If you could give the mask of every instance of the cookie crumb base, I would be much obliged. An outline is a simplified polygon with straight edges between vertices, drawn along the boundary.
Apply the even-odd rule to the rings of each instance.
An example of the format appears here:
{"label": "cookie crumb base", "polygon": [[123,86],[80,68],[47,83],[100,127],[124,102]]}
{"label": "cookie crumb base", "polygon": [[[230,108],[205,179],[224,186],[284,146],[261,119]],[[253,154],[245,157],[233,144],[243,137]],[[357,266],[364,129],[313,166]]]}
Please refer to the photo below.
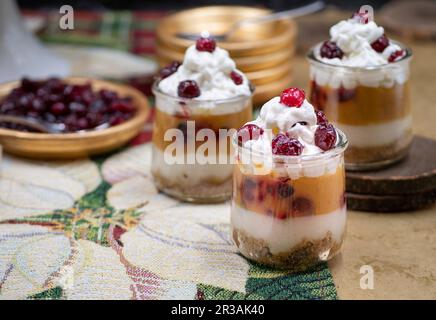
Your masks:
{"label": "cookie crumb base", "polygon": [[261,264],[281,269],[287,270],[291,272],[301,272],[307,270],[316,265],[322,262],[328,261],[338,253],[342,243],[342,238],[338,243],[332,236],[332,234],[329,230],[323,238],[315,240],[303,240],[288,251],[275,254],[271,253],[269,246],[264,240],[254,238],[241,229],[233,228],[232,233],[232,237],[241,254],[248,259]]}
{"label": "cookie crumb base", "polygon": [[220,183],[201,182],[195,185],[183,185],[183,183],[177,183],[164,178],[157,172],[153,172],[153,176],[155,185],[159,190],[173,197],[182,201],[196,203],[217,203],[229,200],[232,190],[232,181],[231,177]]}

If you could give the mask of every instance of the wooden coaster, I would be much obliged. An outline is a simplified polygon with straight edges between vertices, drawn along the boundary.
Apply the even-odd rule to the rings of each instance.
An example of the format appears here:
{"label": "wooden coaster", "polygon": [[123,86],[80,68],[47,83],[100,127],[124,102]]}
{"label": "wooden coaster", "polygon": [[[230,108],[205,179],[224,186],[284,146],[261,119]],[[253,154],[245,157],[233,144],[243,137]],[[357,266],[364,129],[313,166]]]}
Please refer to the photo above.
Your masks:
{"label": "wooden coaster", "polygon": [[354,194],[385,195],[394,195],[417,194],[433,190],[436,190],[436,141],[419,136],[415,136],[408,156],[400,162],[384,169],[371,171],[354,172],[348,171],[346,174],[346,188],[347,192]]}
{"label": "wooden coaster", "polygon": [[404,37],[412,39],[436,39],[436,25],[435,21],[436,13],[436,2],[429,0],[407,1],[393,1],[385,5],[381,11],[375,15],[375,19],[380,21],[379,25],[381,25],[399,34]]}
{"label": "wooden coaster", "polygon": [[428,207],[436,202],[436,189],[433,190],[416,194],[400,195],[389,195],[385,196],[375,195],[367,195],[348,193],[346,194],[347,200],[347,208],[351,210],[378,212],[398,212],[411,211]]}

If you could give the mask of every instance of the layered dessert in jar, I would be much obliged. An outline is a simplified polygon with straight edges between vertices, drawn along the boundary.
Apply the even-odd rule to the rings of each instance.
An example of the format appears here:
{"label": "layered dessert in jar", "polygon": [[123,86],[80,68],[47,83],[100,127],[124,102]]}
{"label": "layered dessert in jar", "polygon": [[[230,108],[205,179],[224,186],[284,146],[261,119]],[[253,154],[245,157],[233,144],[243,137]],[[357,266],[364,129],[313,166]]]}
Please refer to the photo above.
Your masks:
{"label": "layered dessert in jar", "polygon": [[232,238],[242,255],[256,262],[297,272],[307,269],[323,261],[329,260],[339,252],[344,236],[346,220],[344,152],[347,146],[346,136],[329,122],[323,112],[316,110],[306,99],[303,91],[296,88],[288,88],[278,97],[273,98],[262,107],[258,118],[240,128],[234,140],[235,150],[234,180],[231,214]]}
{"label": "layered dessert in jar", "polygon": [[309,53],[311,84],[310,102],[318,109],[323,110],[330,120],[348,136],[349,144],[345,157],[347,169],[361,170],[382,167],[398,160],[406,155],[412,139],[412,123],[409,90],[409,67],[411,51],[398,42],[388,38],[383,28],[370,19],[370,15],[363,13],[356,13],[350,19],[342,21],[330,28],[330,39],[315,46]]}
{"label": "layered dessert in jar", "polygon": [[[153,92],[156,98],[156,113],[153,131],[153,147],[152,170],[156,186],[163,192],[185,201],[206,203],[224,201],[230,197],[232,188],[231,141],[232,133],[246,122],[252,119],[252,95],[253,89],[245,75],[239,71],[227,51],[216,46],[215,41],[208,37],[202,37],[186,51],[183,64],[174,63],[161,70],[160,79],[153,85]],[[176,128],[177,134],[172,137],[169,133],[174,131]],[[213,132],[213,137],[204,137]]]}

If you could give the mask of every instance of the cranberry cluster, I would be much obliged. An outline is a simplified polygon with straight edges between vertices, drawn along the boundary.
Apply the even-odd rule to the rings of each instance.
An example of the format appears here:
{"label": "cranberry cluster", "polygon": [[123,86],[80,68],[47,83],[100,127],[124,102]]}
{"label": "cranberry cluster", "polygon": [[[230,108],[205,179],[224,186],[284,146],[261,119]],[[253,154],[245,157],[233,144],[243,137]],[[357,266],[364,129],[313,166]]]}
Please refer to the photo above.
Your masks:
{"label": "cranberry cluster", "polygon": [[[314,135],[315,145],[324,151],[330,150],[335,146],[337,138],[334,126],[328,122],[327,118],[321,110],[315,110],[318,126]],[[279,133],[272,139],[272,153],[276,155],[293,156],[301,155],[304,147],[299,141],[299,140],[286,134]],[[287,107],[291,107],[300,108],[306,98],[303,90],[296,88],[288,88],[283,91],[280,97],[280,102]],[[240,144],[248,140],[257,140],[264,133],[263,129],[254,124],[246,124],[238,130],[237,136]],[[307,122],[301,120],[300,125],[307,125]]]}
{"label": "cranberry cluster", "polygon": [[[66,83],[57,78],[51,78],[47,80],[39,81],[30,80],[23,78],[20,86],[12,90],[8,96],[0,103],[0,114],[30,117],[53,123],[63,123],[66,127],[65,132],[73,132],[83,130],[89,130],[106,123],[112,126],[120,124],[133,117],[136,110],[132,103],[131,98],[120,98],[116,92],[104,89],[94,93],[90,84],[76,85]],[[23,131],[32,131],[22,126],[4,123],[0,125],[2,127]]]}

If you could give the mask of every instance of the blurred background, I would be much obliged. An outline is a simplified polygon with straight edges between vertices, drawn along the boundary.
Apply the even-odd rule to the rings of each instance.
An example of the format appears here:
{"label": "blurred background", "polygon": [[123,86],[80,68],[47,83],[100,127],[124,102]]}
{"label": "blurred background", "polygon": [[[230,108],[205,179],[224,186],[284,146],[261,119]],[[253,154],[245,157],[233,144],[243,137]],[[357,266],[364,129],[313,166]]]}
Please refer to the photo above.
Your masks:
{"label": "blurred background", "polygon": [[[173,10],[182,9],[199,6],[212,5],[235,5],[260,6],[276,10],[282,10],[312,2],[307,0],[268,0],[264,1],[256,0],[213,1],[203,0],[166,0],[154,1],[134,0],[130,1],[114,0],[93,0],[87,1],[81,0],[64,2],[66,1],[46,0],[37,1],[27,0],[19,0],[20,7],[38,9],[51,8],[55,8],[63,4],[68,4],[73,6],[78,9],[99,9],[126,9],[130,10],[147,9],[160,9]],[[351,1],[330,0],[325,3],[345,9],[353,10],[363,4],[362,1],[351,0]],[[387,0],[372,0],[363,2],[372,6],[377,9],[387,2]]]}
{"label": "blurred background", "polygon": [[[153,77],[159,68],[175,60],[181,61],[185,50],[192,42],[178,38],[177,33],[181,30],[198,33],[206,29],[218,33],[226,31],[236,22],[248,17],[300,7],[315,2],[310,0],[268,0],[210,1],[168,0],[152,1],[136,0],[130,1],[114,0],[68,1],[74,9],[74,30],[63,30],[59,24],[62,14],[58,11],[65,1],[45,0],[37,1],[17,0],[18,7],[23,16],[26,28],[47,48],[61,58],[67,60],[71,68],[70,74],[128,82],[149,96]],[[426,0],[411,1],[399,0],[368,0],[363,3],[356,0],[346,1],[326,0],[324,10],[294,19],[248,27],[237,32],[232,38],[218,44],[228,50],[238,66],[249,78],[256,87],[255,103],[259,105],[280,92],[285,86],[296,85],[306,88],[308,84],[308,70],[305,55],[313,45],[329,37],[329,28],[340,20],[349,17],[365,3],[374,7],[376,23],[384,27],[388,36],[406,43],[412,47],[424,45],[426,55],[434,54],[433,42],[436,37],[436,1]],[[4,53],[0,58],[0,68],[9,68],[11,59],[28,61],[32,68],[41,65],[42,53],[31,55],[25,53],[34,49],[26,49],[30,39],[20,40],[18,36],[12,36],[15,23],[3,20],[3,31],[10,39],[3,42],[3,46],[14,48],[14,52],[9,59]],[[229,6],[244,6],[238,9],[207,10],[210,5]],[[5,0],[2,4],[15,1]]]}

